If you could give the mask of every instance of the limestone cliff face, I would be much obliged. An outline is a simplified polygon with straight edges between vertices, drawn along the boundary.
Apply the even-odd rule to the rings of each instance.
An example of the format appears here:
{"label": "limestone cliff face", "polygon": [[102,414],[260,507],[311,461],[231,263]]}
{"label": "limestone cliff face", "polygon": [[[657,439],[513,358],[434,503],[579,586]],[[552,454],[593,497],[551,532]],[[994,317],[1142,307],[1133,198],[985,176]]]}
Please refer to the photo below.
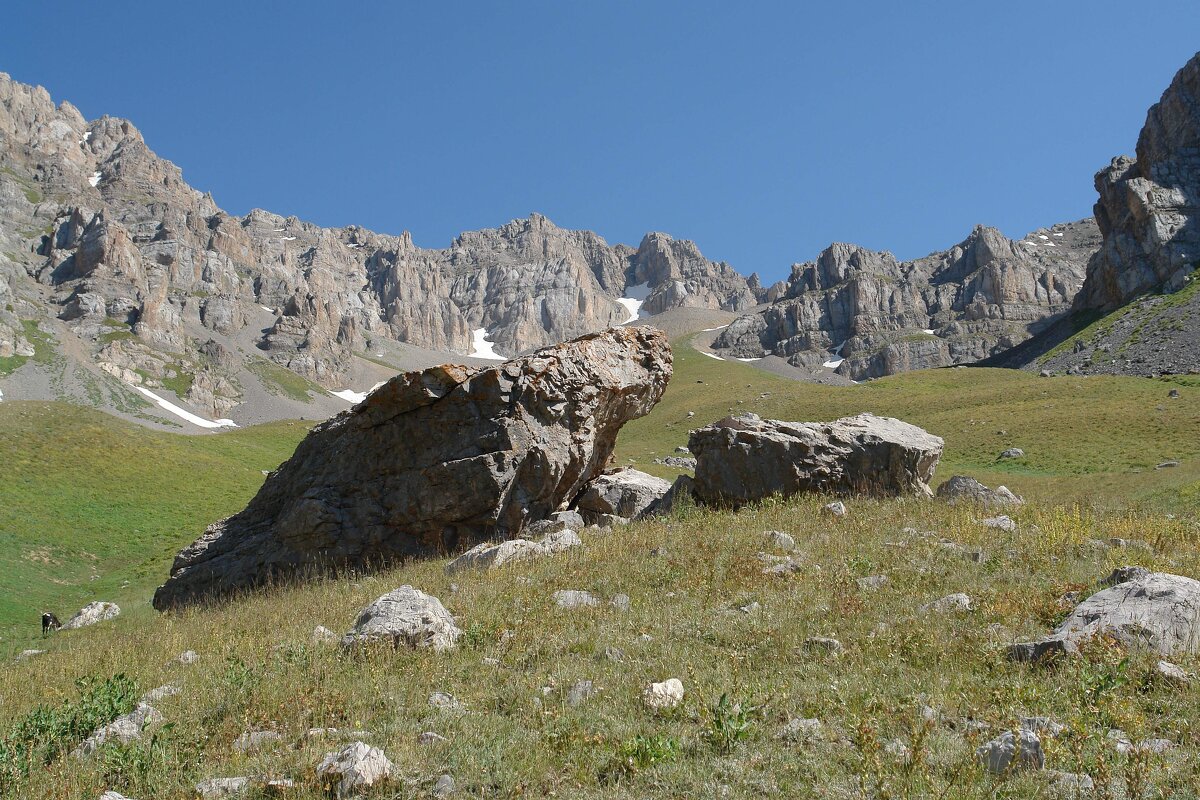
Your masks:
{"label": "limestone cliff face", "polygon": [[771,288],[773,302],[763,311],[737,319],[715,340],[713,347],[743,358],[774,354],[801,368],[820,369],[823,365],[855,380],[909,370],[975,361],[1020,343],[1066,312],[1082,282],[1087,259],[1100,243],[1096,228],[1090,219],[1036,231],[1021,241],[1010,240],[995,229],[979,226],[958,246],[912,261],[899,263],[891,253],[871,251],[853,244],[832,244],[813,261],[795,265],[788,281]]}
{"label": "limestone cliff face", "polygon": [[1151,107],[1137,143],[1136,158],[1118,157],[1095,177],[1099,198],[1095,207],[1096,220],[1103,237],[1103,246],[1088,265],[1087,280],[1076,302],[1076,309],[1112,310],[1153,289],[1177,291],[1200,264],[1200,52],[1179,71],[1159,102]]}
{"label": "limestone cliff face", "polygon": [[[330,229],[256,209],[243,218],[224,213],[210,196],[190,188],[175,165],[153,154],[131,122],[107,117],[89,122],[69,103],[54,104],[46,90],[21,84],[0,73],[0,299],[0,356],[31,351],[21,321],[50,315],[69,321],[100,357],[117,332],[133,333],[137,341],[108,349],[102,367],[117,374],[153,371],[150,360],[181,356],[195,375],[205,371],[200,350],[210,333],[249,339],[269,359],[327,387],[343,385],[354,354],[381,338],[466,355],[473,347],[473,331],[483,328],[498,353],[512,355],[625,322],[630,312],[619,301],[633,285],[648,295],[645,311],[653,314],[679,305],[739,310],[755,304],[757,290],[727,265],[705,260],[694,244],[651,233],[638,249],[607,243],[593,232],[564,230],[538,214],[494,229],[463,233],[446,249],[416,248],[409,235],[387,236],[357,227]],[[220,388],[215,366],[201,383]],[[273,319],[263,327],[264,307]]]}

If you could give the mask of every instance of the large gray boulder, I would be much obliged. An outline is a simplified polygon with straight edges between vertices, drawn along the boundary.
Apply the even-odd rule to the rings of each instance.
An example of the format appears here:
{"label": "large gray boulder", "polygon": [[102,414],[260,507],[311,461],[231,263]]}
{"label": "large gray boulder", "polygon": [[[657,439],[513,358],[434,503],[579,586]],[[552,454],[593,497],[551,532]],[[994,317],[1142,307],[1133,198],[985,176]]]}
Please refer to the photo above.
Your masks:
{"label": "large gray boulder", "polygon": [[360,612],[353,628],[342,640],[342,646],[351,647],[376,642],[390,643],[393,647],[406,646],[418,648],[428,647],[439,651],[453,648],[463,632],[455,625],[454,618],[438,599],[407,584],[382,596]]}
{"label": "large gray boulder", "polygon": [[1036,661],[1048,656],[1076,653],[1081,643],[1097,635],[1113,637],[1127,647],[1152,651],[1163,657],[1200,652],[1200,581],[1167,573],[1150,573],[1096,593],[1078,605],[1050,636],[1038,641],[1013,644],[1008,651],[1010,659],[1020,661]]}
{"label": "large gray boulder", "polygon": [[574,502],[574,508],[588,521],[594,520],[599,515],[608,515],[636,519],[644,514],[670,490],[672,483],[632,468],[627,468],[599,475],[587,485],[582,493]]}
{"label": "large gray boulder", "polygon": [[201,538],[178,554],[168,580],[154,595],[155,608],[165,609],[254,587],[274,578],[347,568],[370,569],[416,556],[427,556],[492,539],[517,537],[526,525],[565,507],[608,463],[623,423],[648,413],[661,397],[673,369],[667,335],[646,326],[595,333],[486,369],[447,365],[396,376],[351,409],[314,428],[290,460],[273,473],[244,510],[209,527]]}
{"label": "large gray boulder", "polygon": [[763,419],[751,413],[727,418],[691,433],[688,447],[697,457],[693,494],[703,503],[739,505],[780,493],[786,496],[805,491],[886,496],[914,495],[933,496],[928,484],[943,450],[943,439],[897,419],[862,414],[828,423],[789,422]]}

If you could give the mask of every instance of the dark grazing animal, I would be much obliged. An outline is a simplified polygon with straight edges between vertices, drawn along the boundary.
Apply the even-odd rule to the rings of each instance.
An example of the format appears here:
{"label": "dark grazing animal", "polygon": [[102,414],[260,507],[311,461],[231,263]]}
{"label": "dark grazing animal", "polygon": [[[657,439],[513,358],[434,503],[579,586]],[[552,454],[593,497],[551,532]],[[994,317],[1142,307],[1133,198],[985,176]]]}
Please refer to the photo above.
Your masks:
{"label": "dark grazing animal", "polygon": [[58,631],[61,627],[61,623],[55,614],[51,612],[45,612],[42,616],[42,633],[44,637],[51,630]]}

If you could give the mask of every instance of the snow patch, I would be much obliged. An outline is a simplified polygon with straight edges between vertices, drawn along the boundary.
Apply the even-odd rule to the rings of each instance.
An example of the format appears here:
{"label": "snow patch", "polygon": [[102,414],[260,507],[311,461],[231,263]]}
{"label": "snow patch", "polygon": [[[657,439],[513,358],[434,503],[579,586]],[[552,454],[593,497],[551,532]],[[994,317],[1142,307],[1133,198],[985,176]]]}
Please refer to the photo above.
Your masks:
{"label": "snow patch", "polygon": [[362,402],[367,397],[367,392],[357,392],[350,389],[345,390],[331,391],[329,393],[334,396],[355,404]]}
{"label": "snow patch", "polygon": [[749,358],[735,357],[736,360],[743,362],[753,362],[758,361],[763,359],[763,357],[753,357]]}
{"label": "snow patch", "polygon": [[709,352],[701,351],[702,354],[716,360],[723,361],[724,359],[719,356]]}
{"label": "snow patch", "polygon": [[485,328],[482,328],[473,330],[473,337],[472,350],[467,354],[471,357],[494,360],[507,360],[507,357],[498,354],[494,349],[494,342],[488,341],[489,334]]}
{"label": "snow patch", "polygon": [[102,178],[102,173],[98,171],[92,174],[88,179],[89,184],[93,187],[97,187]]}
{"label": "snow patch", "polygon": [[291,241],[296,239],[298,237],[292,236],[284,236],[279,238],[282,241]]}
{"label": "snow patch", "polygon": [[273,314],[275,313],[274,309],[266,306],[264,305],[260,305],[260,306],[263,310]]}
{"label": "snow patch", "polygon": [[134,389],[151,399],[161,408],[191,423],[204,428],[238,427],[231,419],[220,419],[211,421],[198,416],[168,401],[145,388],[140,386],[132,385]]}
{"label": "snow patch", "polygon": [[92,132],[90,131],[85,131],[83,140],[81,141],[85,142],[89,141],[92,136]]}
{"label": "snow patch", "polygon": [[1056,232],[1058,233],[1054,233],[1053,236],[1057,237],[1061,237],[1060,238],[1064,236],[1064,234],[1060,232]]}
{"label": "snow patch", "polygon": [[1038,234],[1039,238],[1045,241],[1048,241],[1049,237],[1043,234]]}
{"label": "snow patch", "polygon": [[935,333],[934,329],[923,329],[923,333],[927,334],[932,335]]}
{"label": "snow patch", "polygon": [[361,248],[363,245],[359,243],[353,243],[346,246],[350,249]]}
{"label": "snow patch", "polygon": [[1037,246],[1037,243],[1035,242],[1024,240],[1026,241],[1022,241],[1022,244],[1035,247]]}
{"label": "snow patch", "polygon": [[712,328],[702,329],[702,332],[711,332],[715,331],[722,330],[729,327],[729,323],[721,326]]}
{"label": "snow patch", "polygon": [[648,282],[642,284],[627,286],[625,290],[625,296],[617,299],[618,303],[625,307],[630,316],[620,324],[625,325],[636,321],[641,315],[640,310],[650,292]]}
{"label": "snow patch", "polygon": [[824,362],[822,366],[827,368],[834,369],[838,367],[843,363],[844,359],[842,358],[835,359]]}
{"label": "snow patch", "polygon": [[1056,247],[1057,245],[1052,242],[1048,241],[1044,243],[1044,246],[1049,247]]}

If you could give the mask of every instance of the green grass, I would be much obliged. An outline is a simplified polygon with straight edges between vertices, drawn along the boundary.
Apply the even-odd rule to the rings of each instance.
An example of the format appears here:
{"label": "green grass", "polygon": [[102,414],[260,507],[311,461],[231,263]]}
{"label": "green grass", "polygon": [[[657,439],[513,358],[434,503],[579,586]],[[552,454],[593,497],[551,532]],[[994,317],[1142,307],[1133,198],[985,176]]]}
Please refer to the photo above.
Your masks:
{"label": "green grass", "polygon": [[262,483],[261,469],[273,469],[289,456],[308,428],[304,422],[278,422],[210,436],[186,436],[157,432],[82,407],[64,403],[0,402],[0,463],[4,477],[0,482],[0,633],[18,626],[28,631],[43,608],[71,612],[93,598],[143,603],[149,590],[160,582],[172,557],[182,544],[195,538],[209,522],[239,510]]}
{"label": "green grass", "polygon": [[255,358],[246,363],[246,367],[262,381],[267,390],[277,395],[285,396],[297,401],[308,402],[312,400],[312,393],[322,394],[323,390],[312,382],[294,372],[267,360]]}
{"label": "green grass", "polygon": [[[677,445],[687,445],[688,431],[735,412],[750,411],[767,418],[794,420],[829,420],[866,411],[901,418],[945,438],[946,450],[937,472],[938,481],[963,472],[1050,501],[1125,506],[1142,502],[1170,510],[1197,509],[1193,493],[1180,499],[1177,489],[1200,484],[1200,438],[1190,434],[1200,426],[1200,388],[1185,380],[1170,383],[1180,388],[1181,399],[1167,400],[1168,384],[1159,380],[1105,376],[1040,378],[1030,372],[996,369],[944,369],[905,373],[851,387],[819,386],[776,377],[741,363],[709,359],[681,341],[674,343],[675,374],[662,401],[650,416],[627,424],[618,440],[617,461],[669,478],[678,471],[653,464],[653,458],[671,455]],[[1028,455],[1016,462],[997,462],[997,454],[1009,447],[1021,447]],[[1181,467],[1156,472],[1154,466],[1166,460],[1180,460]]]}

